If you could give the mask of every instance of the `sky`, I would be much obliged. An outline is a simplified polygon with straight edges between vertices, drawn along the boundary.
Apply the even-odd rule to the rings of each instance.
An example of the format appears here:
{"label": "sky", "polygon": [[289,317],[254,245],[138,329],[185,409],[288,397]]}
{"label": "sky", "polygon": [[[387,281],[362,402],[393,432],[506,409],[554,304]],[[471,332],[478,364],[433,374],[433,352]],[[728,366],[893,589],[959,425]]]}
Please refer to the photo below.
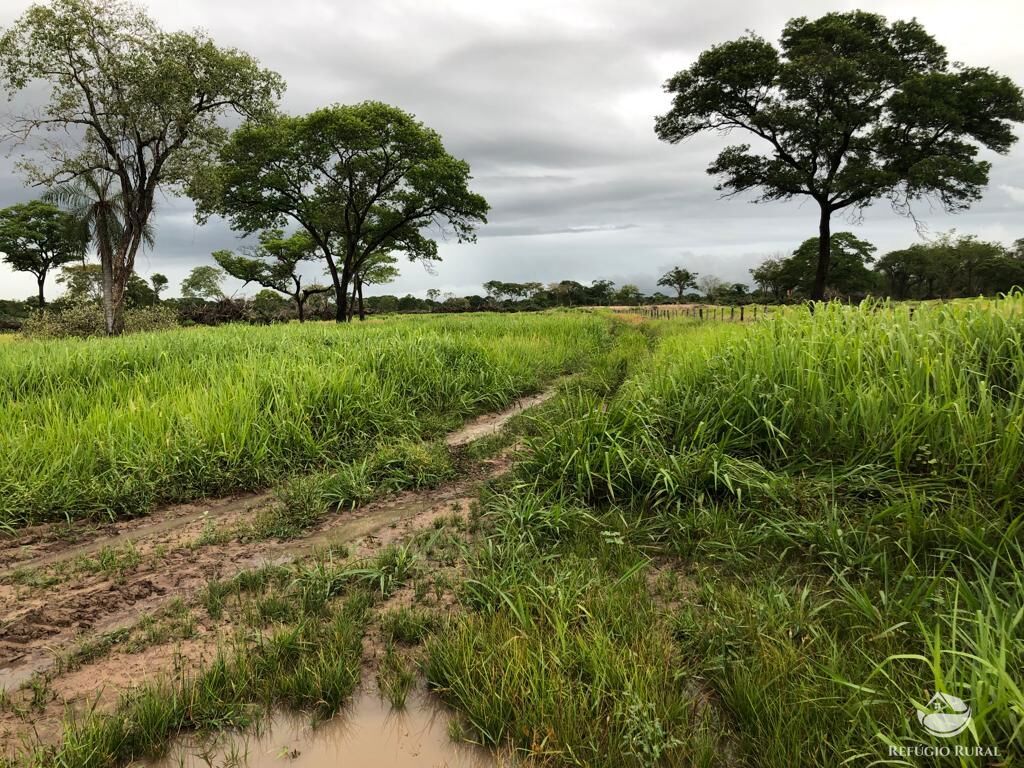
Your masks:
{"label": "sky", "polygon": [[[403,108],[440,133],[449,152],[471,164],[474,190],[484,195],[492,209],[474,244],[440,243],[441,262],[429,273],[420,264],[402,263],[399,279],[371,292],[424,295],[431,288],[460,295],[483,294],[483,281],[610,280],[654,291],[657,277],[675,265],[730,281],[751,282],[748,270],[767,257],[791,252],[801,241],[817,234],[817,208],[799,201],[753,204],[747,199],[721,199],[705,169],[724,145],[748,139],[703,135],[676,146],[660,142],[653,133],[654,117],[670,107],[662,83],[711,45],[754,31],[774,42],[788,18],[861,8],[896,18],[916,17],[948,50],[951,60],[990,67],[1024,85],[1024,55],[1020,50],[1024,3],[981,0],[833,3],[800,0],[691,2],[643,0],[430,0],[216,0],[151,0],[141,3],[166,30],[204,28],[220,45],[240,47],[283,76],[288,86],[280,107],[297,115],[328,104],[380,100]],[[834,219],[833,231],[847,229],[875,244],[881,253],[951,230],[1007,243],[1024,236],[1024,141],[1005,156],[991,155],[993,167],[986,195],[967,212],[951,216],[922,204],[914,210],[923,230],[882,203],[871,207],[856,221]],[[210,252],[242,245],[223,220],[197,226],[189,199],[167,195],[158,201],[155,248],[139,254],[135,268],[144,278],[157,271],[170,277],[170,296],[193,266],[212,263]],[[5,145],[0,153],[0,208],[36,197],[13,168],[20,151]],[[24,298],[34,293],[34,278],[0,265],[0,298]],[[0,26],[7,26],[29,6],[21,0],[0,0]],[[0,121],[46,91],[0,100]],[[224,288],[241,296],[240,282],[228,280]]]}

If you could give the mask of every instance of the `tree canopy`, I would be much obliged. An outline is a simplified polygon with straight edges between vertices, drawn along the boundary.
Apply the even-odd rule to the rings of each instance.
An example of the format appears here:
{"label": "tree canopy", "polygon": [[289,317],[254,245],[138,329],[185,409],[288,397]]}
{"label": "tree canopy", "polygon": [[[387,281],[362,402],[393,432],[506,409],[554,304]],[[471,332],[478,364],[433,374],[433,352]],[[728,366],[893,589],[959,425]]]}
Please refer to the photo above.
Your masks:
{"label": "tree canopy", "polygon": [[227,135],[217,119],[229,109],[251,119],[265,116],[273,110],[284,85],[279,76],[260,67],[252,57],[231,48],[220,48],[203,33],[164,32],[143,10],[118,0],[53,0],[48,4],[34,4],[0,36],[0,82],[10,91],[19,91],[40,80],[50,83],[50,102],[40,111],[19,116],[15,129],[24,138],[43,142],[45,160],[22,162],[31,182],[47,185],[68,181],[97,171],[113,175],[123,199],[123,218],[112,255],[114,333],[120,332],[125,289],[154,208],[157,191],[162,188],[177,189],[206,161]]}
{"label": "tree canopy", "polygon": [[889,22],[881,15],[855,11],[828,14],[813,21],[801,16],[786,24],[778,47],[753,33],[703,51],[692,66],[670,78],[665,87],[673,96],[672,109],[656,120],[656,134],[672,144],[705,131],[730,133],[739,130],[762,142],[764,153],[742,143],[725,148],[707,170],[722,179],[716,188],[730,195],[756,190],[759,202],[809,196],[819,207],[818,251],[811,297],[824,297],[830,265],[830,216],[841,209],[862,209],[878,198],[887,198],[895,209],[908,213],[914,201],[930,197],[952,212],[977,200],[988,180],[990,163],[977,157],[981,148],[1005,154],[1016,139],[1011,123],[1024,120],[1024,96],[1012,81],[985,68],[951,64],[943,47],[916,21]]}
{"label": "tree canopy", "polygon": [[188,298],[215,300],[224,298],[222,283],[226,273],[220,268],[208,265],[202,265],[193,268],[182,282],[181,287],[181,293],[183,297]]}
{"label": "tree canopy", "polygon": [[225,216],[236,230],[251,232],[295,221],[312,237],[326,261],[335,289],[338,321],[346,320],[347,289],[374,252],[404,253],[410,260],[438,260],[437,242],[426,234],[427,230],[452,232],[459,242],[475,240],[475,225],[486,221],[487,204],[483,197],[469,190],[469,165],[447,153],[438,134],[396,107],[372,101],[354,105],[328,107],[300,117],[278,116],[268,121],[247,123],[237,130],[219,154],[219,161],[194,178],[188,189],[196,202],[200,222],[214,214]]}
{"label": "tree canopy", "polygon": [[85,251],[85,240],[75,218],[49,203],[37,200],[8,207],[0,211],[0,251],[3,255],[3,260],[15,270],[33,274],[37,281],[39,307],[45,306],[45,280],[51,269],[82,258]]}
{"label": "tree canopy", "polygon": [[687,288],[695,288],[697,285],[697,273],[693,273],[677,266],[670,270],[659,278],[656,285],[673,288],[677,293],[677,299],[681,300]]}
{"label": "tree canopy", "polygon": [[305,321],[304,309],[307,299],[312,295],[330,290],[321,286],[304,286],[299,267],[301,263],[319,258],[318,247],[309,234],[302,230],[286,237],[280,228],[259,232],[259,245],[240,254],[227,250],[216,251],[212,255],[217,264],[228,274],[243,281],[243,286],[253,282],[286,295],[295,302],[299,322]]}

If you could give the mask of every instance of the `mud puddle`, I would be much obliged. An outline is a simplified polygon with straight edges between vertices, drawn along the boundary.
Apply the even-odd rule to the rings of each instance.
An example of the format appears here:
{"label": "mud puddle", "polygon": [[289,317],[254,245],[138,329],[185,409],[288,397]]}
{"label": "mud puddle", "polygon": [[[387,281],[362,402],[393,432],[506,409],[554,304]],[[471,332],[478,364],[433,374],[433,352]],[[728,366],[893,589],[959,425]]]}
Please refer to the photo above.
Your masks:
{"label": "mud puddle", "polygon": [[216,744],[182,741],[173,747],[167,756],[157,761],[135,764],[139,768],[279,768],[283,766],[294,768],[492,768],[503,765],[491,752],[480,747],[453,741],[449,734],[450,713],[427,693],[420,691],[409,695],[404,711],[395,710],[372,689],[359,691],[343,711],[330,720],[312,729],[306,718],[282,714],[276,716],[258,732],[226,734]]}

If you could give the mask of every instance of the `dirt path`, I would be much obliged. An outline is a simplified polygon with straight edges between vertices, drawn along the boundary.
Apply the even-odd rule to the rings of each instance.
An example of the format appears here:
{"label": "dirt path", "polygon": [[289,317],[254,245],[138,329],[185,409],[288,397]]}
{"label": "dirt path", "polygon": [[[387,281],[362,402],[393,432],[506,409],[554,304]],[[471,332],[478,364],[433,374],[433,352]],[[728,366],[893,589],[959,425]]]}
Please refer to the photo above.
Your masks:
{"label": "dirt path", "polygon": [[[318,549],[345,544],[356,556],[432,524],[434,519],[456,508],[467,508],[482,483],[507,471],[511,459],[501,456],[478,463],[463,476],[436,489],[394,494],[349,511],[330,514],[303,537],[287,541],[203,540],[211,531],[226,530],[274,502],[270,493],[242,495],[164,508],[147,517],[88,529],[93,538],[68,540],[66,527],[38,528],[23,532],[4,551],[0,573],[0,689],[14,690],[38,673],[53,667],[57,659],[84,641],[134,624],[176,598],[191,602],[211,579],[222,579],[263,564],[288,562]],[[446,443],[454,449],[499,431],[513,416],[552,397],[554,388],[521,400],[501,413],[480,416],[448,436]],[[84,691],[94,690],[98,680],[114,684],[168,660],[143,657],[122,670],[90,666],[81,681]],[[73,699],[75,684],[61,694]]]}

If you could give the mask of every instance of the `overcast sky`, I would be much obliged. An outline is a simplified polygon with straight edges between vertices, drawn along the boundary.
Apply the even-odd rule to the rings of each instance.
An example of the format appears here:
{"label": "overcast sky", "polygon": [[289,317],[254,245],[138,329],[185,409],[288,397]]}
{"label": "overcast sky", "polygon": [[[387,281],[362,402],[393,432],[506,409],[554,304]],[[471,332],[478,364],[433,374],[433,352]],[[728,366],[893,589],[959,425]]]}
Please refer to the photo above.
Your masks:
{"label": "overcast sky", "polygon": [[[775,41],[787,18],[858,7],[896,18],[916,17],[947,47],[951,59],[990,67],[1024,84],[1020,31],[1024,26],[1024,3],[991,1],[822,3],[793,0],[692,2],[640,0],[507,0],[501,2],[422,0],[152,0],[143,4],[166,29],[206,28],[218,43],[243,48],[287,80],[282,109],[299,114],[327,104],[377,99],[402,107],[441,133],[449,151],[471,163],[474,189],[485,196],[493,209],[475,244],[443,243],[435,275],[416,264],[403,264],[401,278],[378,292],[424,294],[429,287],[460,294],[482,293],[481,283],[490,279],[512,281],[604,278],[653,290],[656,277],[674,264],[731,281],[751,282],[747,270],[766,256],[789,251],[816,232],[816,208],[798,202],[755,205],[741,199],[720,199],[704,170],[726,140],[705,135],[675,147],[656,140],[652,119],[669,107],[662,83],[711,44],[739,37],[747,28]],[[1008,156],[995,156],[990,185],[982,202],[956,217],[922,207],[916,212],[932,234],[951,229],[1005,242],[1024,236],[1024,147],[1019,143]],[[188,199],[169,197],[159,201],[156,248],[138,256],[137,271],[144,276],[160,271],[170,277],[172,296],[191,267],[210,262],[211,251],[239,244],[223,221],[197,226]],[[886,250],[907,245],[920,237],[912,222],[878,204],[857,223],[834,221],[833,230],[849,229]],[[0,207],[35,197],[12,169],[12,157],[0,161]],[[34,293],[33,277],[0,268],[0,298],[22,298]],[[0,0],[0,25],[6,26],[29,6],[27,2]]]}

